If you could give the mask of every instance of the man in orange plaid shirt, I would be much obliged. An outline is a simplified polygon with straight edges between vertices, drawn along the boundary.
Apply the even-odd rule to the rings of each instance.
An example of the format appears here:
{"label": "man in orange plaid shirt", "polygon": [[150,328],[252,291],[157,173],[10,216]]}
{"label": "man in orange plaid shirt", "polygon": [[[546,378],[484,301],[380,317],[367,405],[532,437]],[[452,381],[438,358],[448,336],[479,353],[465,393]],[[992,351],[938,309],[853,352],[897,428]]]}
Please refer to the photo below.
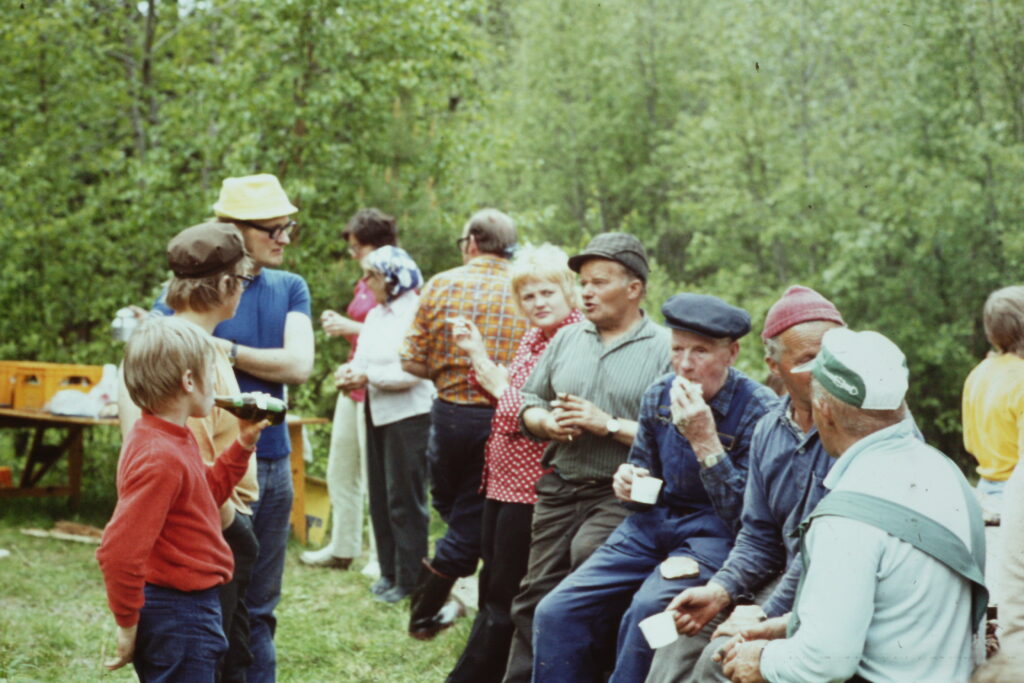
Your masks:
{"label": "man in orange plaid shirt", "polygon": [[417,313],[402,350],[402,365],[407,372],[433,380],[438,393],[431,412],[431,434],[427,452],[433,505],[448,526],[445,535],[436,542],[434,559],[425,559],[421,577],[411,599],[410,636],[428,640],[458,617],[458,608],[444,606],[456,578],[473,575],[479,559],[483,496],[479,491],[485,447],[494,410],[489,396],[470,380],[470,360],[453,342],[450,323],[457,318],[468,318],[479,328],[490,358],[500,366],[511,362],[518,343],[527,330],[527,321],[515,308],[508,270],[510,258],[517,236],[512,218],[499,211],[489,208],[472,215],[456,242],[465,265],[435,275],[424,287]]}

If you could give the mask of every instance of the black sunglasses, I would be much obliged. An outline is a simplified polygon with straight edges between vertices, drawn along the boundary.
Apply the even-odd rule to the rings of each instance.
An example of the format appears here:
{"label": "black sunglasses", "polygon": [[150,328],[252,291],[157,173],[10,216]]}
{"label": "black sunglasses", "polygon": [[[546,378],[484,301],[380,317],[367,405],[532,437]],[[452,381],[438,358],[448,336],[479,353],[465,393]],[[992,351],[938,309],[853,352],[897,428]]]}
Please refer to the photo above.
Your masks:
{"label": "black sunglasses", "polygon": [[464,248],[464,244],[470,240],[471,236],[468,235],[463,237],[457,238],[455,241],[457,247],[461,252]]}
{"label": "black sunglasses", "polygon": [[243,291],[249,288],[254,281],[255,278],[253,276],[240,274],[234,274],[233,277],[240,281]]}
{"label": "black sunglasses", "polygon": [[298,232],[298,223],[294,220],[289,220],[285,225],[274,227],[267,227],[245,220],[235,219],[236,223],[249,227],[268,234],[272,240],[277,240],[283,232],[291,239],[296,239]]}

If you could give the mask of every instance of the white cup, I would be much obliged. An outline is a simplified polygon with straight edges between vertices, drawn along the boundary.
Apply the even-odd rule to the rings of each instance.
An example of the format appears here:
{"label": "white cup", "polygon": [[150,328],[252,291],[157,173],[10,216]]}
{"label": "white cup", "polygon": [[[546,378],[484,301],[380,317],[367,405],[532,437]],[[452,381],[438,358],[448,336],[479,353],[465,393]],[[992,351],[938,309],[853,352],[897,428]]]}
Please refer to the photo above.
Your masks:
{"label": "white cup", "polygon": [[639,626],[651,648],[656,649],[666,646],[677,640],[678,636],[673,612],[664,611],[651,616],[639,622]]}
{"label": "white cup", "polygon": [[636,502],[648,504],[655,504],[663,481],[657,477],[649,476],[633,477],[631,488],[631,499]]}

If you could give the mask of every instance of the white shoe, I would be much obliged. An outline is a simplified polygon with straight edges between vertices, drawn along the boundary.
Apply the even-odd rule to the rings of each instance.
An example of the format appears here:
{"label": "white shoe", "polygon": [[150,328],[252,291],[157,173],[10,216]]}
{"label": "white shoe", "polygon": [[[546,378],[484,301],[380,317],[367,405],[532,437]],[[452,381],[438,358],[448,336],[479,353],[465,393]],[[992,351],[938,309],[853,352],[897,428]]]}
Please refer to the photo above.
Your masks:
{"label": "white shoe", "polygon": [[302,563],[310,566],[346,569],[351,565],[352,558],[347,558],[337,557],[332,554],[330,546],[326,546],[316,551],[304,551],[299,558]]}
{"label": "white shoe", "polygon": [[381,576],[380,564],[375,559],[367,562],[367,563],[361,571],[362,575],[375,579]]}

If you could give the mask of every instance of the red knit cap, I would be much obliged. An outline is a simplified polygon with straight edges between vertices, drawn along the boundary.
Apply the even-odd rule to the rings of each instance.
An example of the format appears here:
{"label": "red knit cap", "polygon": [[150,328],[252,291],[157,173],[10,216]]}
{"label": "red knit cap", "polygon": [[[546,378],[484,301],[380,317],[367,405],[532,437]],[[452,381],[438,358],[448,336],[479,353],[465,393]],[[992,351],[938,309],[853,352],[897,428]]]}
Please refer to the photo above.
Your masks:
{"label": "red knit cap", "polygon": [[766,340],[775,337],[796,324],[816,320],[831,321],[846,325],[835,305],[813,289],[798,285],[794,285],[787,289],[780,299],[772,305],[767,314],[763,331],[761,337]]}

